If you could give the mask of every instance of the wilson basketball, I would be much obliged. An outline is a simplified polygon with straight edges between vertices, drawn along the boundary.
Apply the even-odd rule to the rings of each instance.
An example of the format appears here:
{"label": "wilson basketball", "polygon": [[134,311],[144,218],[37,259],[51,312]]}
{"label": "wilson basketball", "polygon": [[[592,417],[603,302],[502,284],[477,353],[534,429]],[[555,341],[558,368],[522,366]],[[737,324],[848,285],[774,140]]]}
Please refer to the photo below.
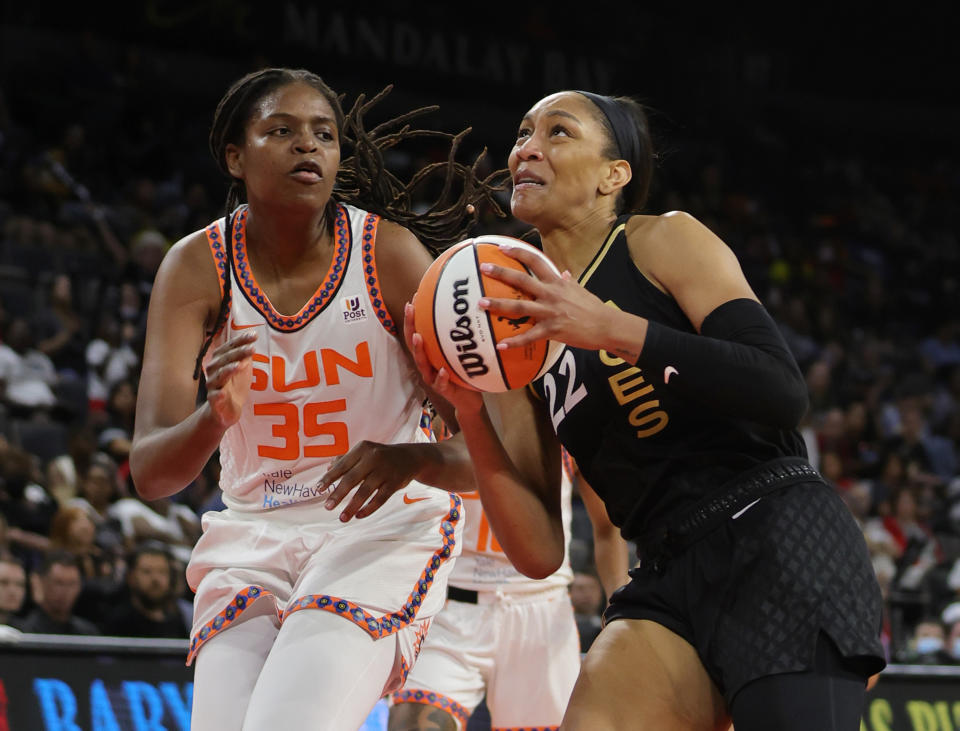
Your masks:
{"label": "wilson basketball", "polygon": [[414,298],[416,328],[423,338],[426,356],[435,368],[445,367],[453,382],[479,391],[500,392],[524,386],[543,374],[559,356],[563,344],[543,339],[522,347],[497,350],[496,345],[500,340],[526,331],[535,323],[528,318],[509,318],[478,309],[477,302],[482,297],[524,299],[526,294],[500,281],[481,274],[480,265],[487,262],[529,273],[524,265],[500,251],[498,244],[504,243],[533,252],[559,274],[552,262],[535,247],[511,237],[490,235],[465,240],[446,250],[425,272]]}

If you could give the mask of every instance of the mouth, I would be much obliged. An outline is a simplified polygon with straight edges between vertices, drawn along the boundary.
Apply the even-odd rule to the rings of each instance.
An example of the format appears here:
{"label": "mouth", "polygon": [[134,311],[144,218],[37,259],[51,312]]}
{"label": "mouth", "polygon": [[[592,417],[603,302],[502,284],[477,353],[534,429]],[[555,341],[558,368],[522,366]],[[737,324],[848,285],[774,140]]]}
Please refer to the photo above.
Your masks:
{"label": "mouth", "polygon": [[311,184],[320,182],[323,178],[322,170],[318,163],[312,160],[304,160],[296,165],[289,174],[295,179],[304,183]]}
{"label": "mouth", "polygon": [[513,179],[514,190],[526,190],[542,187],[546,184],[543,178],[528,171],[521,171],[516,174]]}

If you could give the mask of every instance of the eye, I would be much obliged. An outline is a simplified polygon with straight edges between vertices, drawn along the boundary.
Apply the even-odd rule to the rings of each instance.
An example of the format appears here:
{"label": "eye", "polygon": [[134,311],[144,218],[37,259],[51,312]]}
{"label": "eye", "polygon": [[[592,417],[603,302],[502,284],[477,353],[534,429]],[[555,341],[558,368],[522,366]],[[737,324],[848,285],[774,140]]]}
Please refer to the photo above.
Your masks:
{"label": "eye", "polygon": [[325,141],[333,141],[336,139],[334,134],[329,130],[326,129],[316,130],[317,137]]}
{"label": "eye", "polygon": [[531,136],[531,129],[523,127],[518,130],[517,139],[522,139]]}
{"label": "eye", "polygon": [[555,125],[551,130],[551,136],[555,136],[559,135],[570,136],[567,128],[562,125]]}
{"label": "eye", "polygon": [[282,126],[269,130],[268,134],[272,136],[286,136],[290,131],[288,127]]}

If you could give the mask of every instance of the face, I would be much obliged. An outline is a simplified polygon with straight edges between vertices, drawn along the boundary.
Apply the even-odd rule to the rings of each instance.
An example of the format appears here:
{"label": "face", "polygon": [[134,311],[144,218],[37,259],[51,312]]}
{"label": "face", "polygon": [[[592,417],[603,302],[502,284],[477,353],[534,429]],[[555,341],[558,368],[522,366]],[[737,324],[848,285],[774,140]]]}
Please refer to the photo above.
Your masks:
{"label": "face", "polygon": [[279,88],[264,97],[254,108],[246,127],[244,143],[240,146],[228,145],[226,155],[231,174],[243,180],[249,200],[308,204],[315,207],[322,207],[330,197],[340,160],[339,137],[334,111],[322,93],[307,84],[296,82]]}
{"label": "face", "polygon": [[612,213],[617,188],[608,191],[613,161],[606,159],[603,152],[608,143],[605,130],[591,101],[574,92],[561,92],[542,99],[524,117],[519,127],[516,142],[507,160],[513,183],[511,211],[518,219],[541,228],[562,224],[566,220],[574,221],[599,207],[609,206]]}
{"label": "face", "polygon": [[600,609],[600,604],[603,600],[603,591],[599,582],[595,577],[585,574],[576,574],[570,587],[570,598],[575,611],[579,614],[597,614]]}
{"label": "face", "polygon": [[65,621],[70,615],[82,588],[81,576],[78,568],[73,566],[54,564],[47,575],[41,578],[42,594],[42,605],[47,614],[60,621]]}
{"label": "face", "polygon": [[0,612],[11,613],[18,611],[22,605],[26,594],[26,578],[24,570],[21,566],[5,562],[0,562]]}
{"label": "face", "polygon": [[112,475],[106,468],[99,465],[91,465],[82,484],[82,493],[89,503],[95,507],[107,504],[113,496],[114,488]]}
{"label": "face", "polygon": [[159,606],[166,602],[170,594],[171,578],[169,563],[164,556],[152,554],[144,554],[139,557],[135,565],[130,572],[128,579],[132,593],[137,596],[149,606]]}

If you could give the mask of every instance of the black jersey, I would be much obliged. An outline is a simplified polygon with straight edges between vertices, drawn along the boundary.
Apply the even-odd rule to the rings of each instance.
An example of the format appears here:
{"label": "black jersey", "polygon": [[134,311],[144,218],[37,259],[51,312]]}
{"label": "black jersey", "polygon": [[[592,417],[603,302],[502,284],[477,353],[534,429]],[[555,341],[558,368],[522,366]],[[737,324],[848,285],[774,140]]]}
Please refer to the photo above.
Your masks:
{"label": "black jersey", "polygon": [[[560,441],[573,456],[587,480],[604,501],[611,520],[628,539],[637,538],[665,516],[702,497],[738,473],[760,463],[783,456],[806,456],[805,445],[797,430],[785,430],[716,413],[702,403],[687,400],[669,388],[669,366],[666,374],[649,374],[606,351],[584,350],[567,346],[551,369],[531,387],[546,404]],[[673,298],[662,292],[641,273],[630,258],[625,231],[629,215],[619,218],[600,250],[580,278],[580,284],[609,305],[691,334],[695,329]]]}

